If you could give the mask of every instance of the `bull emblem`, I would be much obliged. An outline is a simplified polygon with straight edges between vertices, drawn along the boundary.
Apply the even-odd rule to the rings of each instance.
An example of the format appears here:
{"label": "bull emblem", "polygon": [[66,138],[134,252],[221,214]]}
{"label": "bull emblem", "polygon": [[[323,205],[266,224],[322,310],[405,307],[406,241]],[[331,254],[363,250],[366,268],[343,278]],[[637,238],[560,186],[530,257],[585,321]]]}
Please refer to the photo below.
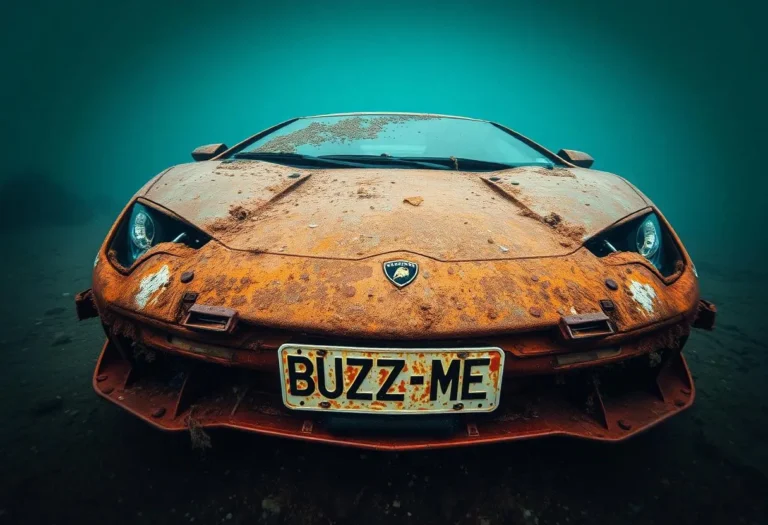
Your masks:
{"label": "bull emblem", "polygon": [[395,280],[409,277],[410,275],[408,268],[404,267],[398,267],[396,271],[394,273],[392,277]]}
{"label": "bull emblem", "polygon": [[418,273],[418,264],[410,261],[402,260],[396,260],[383,263],[383,269],[385,274],[389,281],[393,283],[397,287],[401,288],[411,283],[416,277]]}

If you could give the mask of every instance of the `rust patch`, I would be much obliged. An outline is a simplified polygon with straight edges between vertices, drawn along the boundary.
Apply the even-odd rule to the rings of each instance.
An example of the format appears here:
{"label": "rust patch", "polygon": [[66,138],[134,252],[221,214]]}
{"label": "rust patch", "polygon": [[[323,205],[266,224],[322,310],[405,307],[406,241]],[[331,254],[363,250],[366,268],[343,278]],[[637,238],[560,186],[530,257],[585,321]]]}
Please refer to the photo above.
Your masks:
{"label": "rust patch", "polygon": [[[253,198],[230,206],[227,217],[219,217],[209,221],[205,226],[212,232],[223,238],[237,235],[249,229],[248,223],[259,220],[259,216],[267,207],[305,181],[311,175],[307,174],[297,178],[283,180],[279,185],[269,186],[265,189],[275,194],[270,198]],[[258,248],[253,251],[260,251]]]}
{"label": "rust patch", "polygon": [[418,207],[424,200],[422,197],[418,196],[414,196],[410,197],[406,197],[402,202],[407,203],[413,206]]}
{"label": "rust patch", "polygon": [[356,193],[357,198],[362,199],[370,199],[375,198],[378,196],[373,189],[368,187],[362,184],[358,189]]}
{"label": "rust patch", "polygon": [[236,205],[229,208],[229,214],[230,216],[238,221],[243,221],[247,219],[249,214],[248,210],[240,205]]}
{"label": "rust patch", "polygon": [[536,167],[534,168],[526,168],[531,172],[536,173],[540,175],[554,177],[564,177],[575,178],[575,175],[569,170],[565,168],[559,167],[554,167],[551,169],[540,167]]}
{"label": "rust patch", "polygon": [[387,125],[392,124],[396,125],[415,120],[429,120],[437,118],[429,115],[383,115],[367,118],[353,116],[341,118],[338,122],[331,124],[319,122],[313,122],[301,129],[283,135],[277,136],[252,150],[258,152],[283,153],[295,153],[298,148],[306,145],[315,146],[330,142],[343,144],[359,140],[372,140],[377,138]]}
{"label": "rust patch", "polygon": [[562,221],[562,217],[556,213],[552,212],[542,218],[543,222],[553,228],[556,228]]}

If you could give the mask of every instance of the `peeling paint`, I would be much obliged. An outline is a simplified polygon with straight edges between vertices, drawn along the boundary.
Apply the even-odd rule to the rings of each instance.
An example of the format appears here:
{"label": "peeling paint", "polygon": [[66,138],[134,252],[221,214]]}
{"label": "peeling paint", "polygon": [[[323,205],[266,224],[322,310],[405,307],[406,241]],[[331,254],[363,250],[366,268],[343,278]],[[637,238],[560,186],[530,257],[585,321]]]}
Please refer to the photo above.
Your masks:
{"label": "peeling paint", "polygon": [[654,309],[654,302],[656,297],[656,293],[653,287],[648,284],[643,284],[636,281],[631,281],[629,288],[632,294],[633,299],[648,313],[653,313]]}
{"label": "peeling paint", "polygon": [[[442,260],[517,259],[570,254],[584,238],[595,234],[626,216],[647,207],[647,203],[619,178],[593,170],[574,171],[575,177],[542,176],[538,168],[524,167],[492,173],[433,170],[419,170],[418,176],[394,178],[392,169],[359,168],[312,170],[312,177],[288,178],[296,169],[259,161],[236,162],[241,168],[222,170],[216,162],[173,168],[145,197],[177,214],[232,249],[351,260],[403,250]],[[418,208],[402,202],[413,195],[425,199]],[[506,182],[512,171],[518,186]],[[238,210],[242,213],[233,217],[229,210]],[[488,182],[490,177],[500,177],[499,182]]]}
{"label": "peeling paint", "polygon": [[168,265],[164,265],[158,272],[146,276],[141,280],[138,292],[134,298],[139,309],[144,309],[153,295],[160,290],[165,288],[168,284],[170,280],[170,273]]}

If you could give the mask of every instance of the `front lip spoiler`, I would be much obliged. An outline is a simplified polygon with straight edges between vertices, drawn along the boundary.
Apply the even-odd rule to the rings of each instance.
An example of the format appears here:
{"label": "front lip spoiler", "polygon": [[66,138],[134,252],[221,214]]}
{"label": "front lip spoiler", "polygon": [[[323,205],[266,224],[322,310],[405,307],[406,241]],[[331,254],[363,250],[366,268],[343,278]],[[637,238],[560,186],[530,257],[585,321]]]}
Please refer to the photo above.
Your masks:
{"label": "front lip spoiler", "polygon": [[[115,345],[108,340],[104,346],[93,377],[93,387],[99,395],[159,429],[167,431],[188,431],[194,418],[195,425],[205,428],[232,428],[272,436],[375,450],[417,450],[477,445],[550,436],[567,436],[603,442],[618,442],[648,429],[691,406],[695,396],[692,378],[682,354],[676,350],[665,362],[655,381],[655,392],[637,391],[617,402],[602,397],[598,391],[593,401],[595,414],[587,416],[582,408],[562,403],[555,398],[539,400],[540,407],[537,415],[509,415],[511,404],[519,404],[522,398],[506,394],[507,406],[486,417],[476,415],[454,416],[456,431],[448,435],[425,435],[405,433],[397,435],[352,434],[331,432],[321,418],[287,410],[282,405],[279,395],[260,394],[245,402],[245,394],[239,399],[193,398],[189,391],[194,391],[188,377],[178,392],[139,386],[132,365],[122,357]],[[231,373],[240,373],[242,369],[221,367]]]}

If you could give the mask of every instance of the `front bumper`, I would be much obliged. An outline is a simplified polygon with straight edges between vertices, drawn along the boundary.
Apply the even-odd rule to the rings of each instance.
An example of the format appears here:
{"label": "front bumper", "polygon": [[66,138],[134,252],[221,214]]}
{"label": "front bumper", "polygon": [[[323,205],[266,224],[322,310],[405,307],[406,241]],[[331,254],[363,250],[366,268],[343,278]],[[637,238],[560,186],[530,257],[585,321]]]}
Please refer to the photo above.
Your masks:
{"label": "front bumper", "polygon": [[[194,427],[229,427],[269,435],[380,450],[405,450],[472,445],[553,435],[564,435],[601,441],[619,441],[646,429],[689,407],[694,400],[694,385],[680,349],[685,338],[668,337],[680,326],[671,326],[658,333],[644,335],[633,342],[622,355],[546,370],[539,366],[536,372],[509,352],[503,380],[501,402],[497,410],[489,414],[426,416],[342,415],[293,411],[283,407],[276,351],[253,352],[261,357],[245,366],[225,366],[225,356],[203,359],[157,345],[141,358],[136,358],[136,347],[129,349],[130,339],[112,334],[104,346],[94,374],[93,385],[98,394],[160,429],[179,432]],[[137,347],[148,352],[143,343]]]}

